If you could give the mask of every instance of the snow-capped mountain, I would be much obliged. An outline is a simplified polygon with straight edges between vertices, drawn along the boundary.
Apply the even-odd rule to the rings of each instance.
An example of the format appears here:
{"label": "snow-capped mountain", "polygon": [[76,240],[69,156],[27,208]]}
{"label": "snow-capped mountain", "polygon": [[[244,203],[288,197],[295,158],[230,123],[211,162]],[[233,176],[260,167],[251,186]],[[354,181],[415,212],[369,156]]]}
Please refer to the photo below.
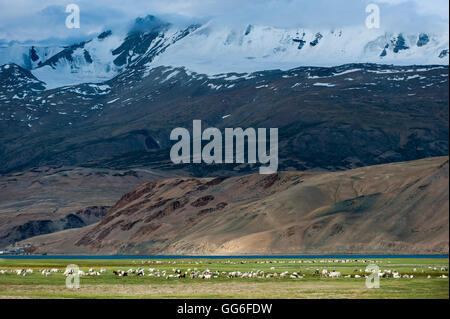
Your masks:
{"label": "snow-capped mountain", "polygon": [[49,46],[25,43],[14,42],[9,44],[0,43],[0,64],[13,63],[19,65],[24,68],[29,69],[33,69],[37,67],[42,63],[65,48],[61,46]]}
{"label": "snow-capped mountain", "polygon": [[241,30],[228,28],[217,28],[212,24],[208,24],[199,29],[182,41],[177,42],[166,51],[164,55],[158,56],[152,64],[159,65],[184,66],[199,72],[209,74],[231,72],[249,72],[272,69],[288,69],[300,66],[334,66],[349,63],[374,63],[404,65],[420,64],[424,65],[435,64],[448,64],[448,32],[440,35],[396,33],[392,33],[379,30],[370,30],[364,27],[335,30],[280,29],[264,26],[249,26]]}
{"label": "snow-capped mountain", "polygon": [[106,30],[93,39],[68,46],[40,47],[36,45],[29,46],[18,43],[0,46],[0,64],[14,63],[32,71],[35,76],[46,83],[48,89],[68,85],[90,82],[102,82],[110,79],[121,72],[127,67],[151,62],[155,56],[163,52],[169,46],[187,35],[200,26],[194,25],[180,29],[153,16],[136,19],[133,26],[126,35],[116,34],[111,30]]}
{"label": "snow-capped mountain", "polygon": [[16,43],[12,45],[0,47],[0,64],[15,63],[29,70],[50,88],[89,82],[103,82],[123,72],[127,67],[144,65],[150,69],[160,66],[184,67],[189,70],[210,75],[222,73],[239,72],[251,72],[275,69],[286,70],[301,66],[333,66],[351,63],[371,63],[405,65],[433,65],[438,64],[449,65],[449,39],[447,29],[440,34],[395,32],[378,29],[369,29],[363,26],[332,30],[294,29],[280,29],[268,26],[250,25],[242,28],[230,27],[211,21],[203,25],[193,25],[181,28],[150,15],[144,18],[138,18],[126,35],[116,34],[114,30],[107,30],[91,40],[64,47],[42,47],[35,45],[29,47]]}
{"label": "snow-capped mountain", "polygon": [[41,79],[47,84],[47,88],[59,87],[61,86],[87,82],[99,82],[107,80],[116,75],[119,71],[113,63],[113,57],[111,54],[111,48],[118,46],[121,42],[121,37],[113,36],[108,32],[104,32],[97,37],[91,40],[70,46],[64,48],[56,54],[42,62],[38,66],[31,71],[37,78]]}

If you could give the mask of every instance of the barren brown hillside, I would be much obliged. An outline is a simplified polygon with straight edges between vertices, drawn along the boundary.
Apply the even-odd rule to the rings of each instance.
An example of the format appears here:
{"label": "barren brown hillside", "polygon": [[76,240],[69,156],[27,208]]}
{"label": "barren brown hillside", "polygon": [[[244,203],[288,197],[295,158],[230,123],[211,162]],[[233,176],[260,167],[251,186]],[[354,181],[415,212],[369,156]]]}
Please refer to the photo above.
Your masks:
{"label": "barren brown hillside", "polygon": [[374,166],[339,172],[308,173],[294,172],[282,172],[272,175],[252,175],[224,178],[186,178],[164,179],[143,184],[133,191],[123,196],[108,212],[101,222],[84,228],[35,237],[21,243],[32,243],[35,252],[60,253],[131,254],[285,254],[332,253],[449,253],[449,171],[448,156],[415,161]]}
{"label": "barren brown hillside", "polygon": [[0,250],[11,244],[34,236],[51,233],[63,229],[76,228],[98,222],[123,193],[128,192],[144,182],[167,176],[156,172],[143,169],[121,171],[117,170],[83,168],[78,167],[42,167],[0,176]]}

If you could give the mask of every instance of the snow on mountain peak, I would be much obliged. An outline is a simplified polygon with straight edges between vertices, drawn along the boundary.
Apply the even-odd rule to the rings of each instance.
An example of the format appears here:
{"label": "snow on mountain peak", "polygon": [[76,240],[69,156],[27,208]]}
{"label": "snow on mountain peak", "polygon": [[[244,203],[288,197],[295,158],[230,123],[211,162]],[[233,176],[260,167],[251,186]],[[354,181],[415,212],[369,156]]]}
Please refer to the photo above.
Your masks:
{"label": "snow on mountain peak", "polygon": [[204,26],[181,41],[168,48],[166,52],[155,59],[153,65],[162,65],[183,66],[201,73],[212,74],[231,72],[250,72],[271,69],[288,69],[300,66],[334,66],[349,63],[373,63],[405,65],[410,64],[448,64],[448,56],[440,57],[442,51],[448,49],[448,32],[442,35],[425,35],[421,34],[391,33],[380,30],[359,27],[345,28],[337,30],[279,29],[267,26],[248,25],[245,29],[217,28],[211,24]]}
{"label": "snow on mountain peak", "polygon": [[0,64],[13,62],[32,70],[33,75],[47,84],[47,88],[51,88],[88,82],[97,83],[110,79],[129,67],[146,65],[149,69],[159,66],[183,67],[189,70],[210,75],[222,73],[241,72],[241,73],[275,69],[286,70],[301,66],[333,66],[351,63],[371,63],[405,65],[419,64],[424,65],[449,64],[448,43],[448,31],[438,34],[398,32],[390,32],[380,29],[369,29],[364,26],[348,27],[333,30],[300,28],[292,29],[282,29],[269,26],[250,24],[241,28],[228,26],[212,20],[203,25],[192,25],[186,28],[179,28],[154,16],[149,16],[136,19],[126,35],[115,34],[113,30],[107,30],[91,40],[66,47],[47,47],[16,45],[0,48]]}

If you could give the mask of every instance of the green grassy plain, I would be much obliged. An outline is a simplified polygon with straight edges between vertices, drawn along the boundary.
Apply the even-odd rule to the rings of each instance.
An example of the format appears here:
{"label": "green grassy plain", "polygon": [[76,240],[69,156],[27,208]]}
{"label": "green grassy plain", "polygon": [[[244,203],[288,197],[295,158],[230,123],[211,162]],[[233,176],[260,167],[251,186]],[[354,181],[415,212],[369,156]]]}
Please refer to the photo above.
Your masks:
{"label": "green grassy plain", "polygon": [[[313,274],[316,269],[338,270],[343,275],[362,275],[369,262],[351,260],[349,263],[337,263],[332,259],[249,259],[240,259],[105,259],[101,260],[85,259],[78,260],[56,259],[0,259],[0,270],[33,269],[33,274],[26,276],[19,276],[12,271],[0,276],[0,298],[184,298],[315,298],[386,298],[390,299],[417,298],[449,299],[449,287],[448,270],[442,272],[440,268],[449,266],[449,260],[445,258],[396,258],[371,260],[383,270],[394,270],[402,274],[414,275],[414,278],[380,278],[380,288],[368,289],[365,284],[366,278],[323,278]],[[305,278],[228,278],[222,275],[208,280],[203,279],[152,277],[148,276],[148,268],[154,268],[172,275],[175,267],[183,272],[197,268],[200,272],[208,269],[212,271],[227,272],[236,271],[245,272],[261,270],[266,273],[301,272]],[[104,267],[107,271],[99,276],[81,276],[79,289],[66,289],[66,278],[62,273],[68,264],[75,264],[86,273],[90,267],[98,271]],[[112,271],[134,269],[143,267],[147,276],[141,277],[132,274],[126,277],[117,277]],[[46,277],[41,274],[41,269],[57,268],[62,271]],[[448,278],[439,278],[444,274]]]}

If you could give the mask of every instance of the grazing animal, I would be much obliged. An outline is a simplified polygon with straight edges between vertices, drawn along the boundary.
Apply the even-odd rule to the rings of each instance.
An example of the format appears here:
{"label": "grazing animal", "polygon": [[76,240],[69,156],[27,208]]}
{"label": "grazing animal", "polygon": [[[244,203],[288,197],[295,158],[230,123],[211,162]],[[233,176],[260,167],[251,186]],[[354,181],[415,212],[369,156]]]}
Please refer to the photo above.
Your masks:
{"label": "grazing animal", "polygon": [[68,270],[64,271],[63,275],[66,276],[72,275],[74,273],[73,269]]}
{"label": "grazing animal", "polygon": [[332,278],[339,278],[341,277],[341,273],[339,272],[333,271],[329,273],[329,277]]}
{"label": "grazing animal", "polygon": [[136,275],[139,276],[145,276],[145,272],[143,268],[138,268],[136,272]]}

